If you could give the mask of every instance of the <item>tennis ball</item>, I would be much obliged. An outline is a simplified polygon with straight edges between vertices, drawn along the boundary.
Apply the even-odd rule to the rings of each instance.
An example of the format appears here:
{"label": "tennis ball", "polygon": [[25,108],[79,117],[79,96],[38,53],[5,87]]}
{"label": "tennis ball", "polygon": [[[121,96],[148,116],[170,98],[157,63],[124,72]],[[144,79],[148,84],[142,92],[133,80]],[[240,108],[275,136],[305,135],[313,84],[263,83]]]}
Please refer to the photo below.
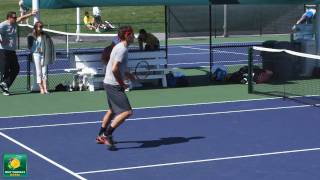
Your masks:
{"label": "tennis ball", "polygon": [[9,168],[16,169],[20,167],[20,161],[18,159],[14,158],[10,160],[9,163]]}

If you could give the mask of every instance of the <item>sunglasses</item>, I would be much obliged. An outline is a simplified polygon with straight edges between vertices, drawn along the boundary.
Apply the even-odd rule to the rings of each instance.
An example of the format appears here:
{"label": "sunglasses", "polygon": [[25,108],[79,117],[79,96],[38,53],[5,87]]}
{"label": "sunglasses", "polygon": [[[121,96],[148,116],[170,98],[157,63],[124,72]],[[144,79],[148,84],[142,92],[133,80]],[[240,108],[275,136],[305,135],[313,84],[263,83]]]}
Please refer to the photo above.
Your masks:
{"label": "sunglasses", "polygon": [[11,18],[16,19],[18,18],[15,16],[11,16]]}

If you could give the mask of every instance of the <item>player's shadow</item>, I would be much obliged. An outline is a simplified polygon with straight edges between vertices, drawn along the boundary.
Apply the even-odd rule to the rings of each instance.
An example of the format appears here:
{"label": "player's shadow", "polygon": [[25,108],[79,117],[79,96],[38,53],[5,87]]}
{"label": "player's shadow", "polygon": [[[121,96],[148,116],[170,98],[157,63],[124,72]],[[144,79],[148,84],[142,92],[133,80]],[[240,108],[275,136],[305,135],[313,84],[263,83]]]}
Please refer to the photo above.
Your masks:
{"label": "player's shadow", "polygon": [[171,145],[175,144],[186,143],[192,140],[202,139],[206,137],[198,136],[194,136],[196,137],[187,137],[189,138],[183,137],[171,137],[161,138],[157,140],[150,140],[132,141],[118,141],[117,140],[116,145],[126,143],[136,143],[139,145],[131,147],[117,148],[118,150],[123,149],[130,149],[149,148],[153,148],[165,145]]}

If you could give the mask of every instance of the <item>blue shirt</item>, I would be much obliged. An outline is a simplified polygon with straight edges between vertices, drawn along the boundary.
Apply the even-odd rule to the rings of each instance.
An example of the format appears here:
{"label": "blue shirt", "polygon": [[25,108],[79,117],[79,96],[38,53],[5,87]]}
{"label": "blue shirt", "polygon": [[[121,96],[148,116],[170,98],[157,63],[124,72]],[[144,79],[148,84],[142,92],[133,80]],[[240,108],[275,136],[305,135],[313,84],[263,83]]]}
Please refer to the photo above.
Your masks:
{"label": "blue shirt", "polygon": [[41,36],[38,36],[33,42],[33,44],[31,50],[32,53],[40,53],[44,52],[42,50],[42,40]]}
{"label": "blue shirt", "polygon": [[121,42],[120,38],[117,36],[113,38],[112,41],[113,44],[116,45],[120,42]]}
{"label": "blue shirt", "polygon": [[309,18],[311,18],[315,15],[316,11],[315,9],[307,9],[305,13],[305,15]]}
{"label": "blue shirt", "polygon": [[5,22],[0,23],[0,49],[2,49],[14,51],[16,50],[17,31],[17,26],[16,24],[10,25],[8,21],[3,21]]}

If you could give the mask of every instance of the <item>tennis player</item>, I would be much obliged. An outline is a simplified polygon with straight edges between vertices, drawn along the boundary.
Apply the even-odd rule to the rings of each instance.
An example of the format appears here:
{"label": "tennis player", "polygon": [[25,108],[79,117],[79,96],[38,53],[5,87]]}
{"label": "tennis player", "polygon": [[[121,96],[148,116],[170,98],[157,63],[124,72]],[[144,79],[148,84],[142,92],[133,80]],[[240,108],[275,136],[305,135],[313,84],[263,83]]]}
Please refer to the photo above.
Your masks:
{"label": "tennis player", "polygon": [[[127,63],[128,65],[128,47],[134,40],[134,34],[133,30],[131,26],[124,26],[119,28],[118,32],[118,36],[121,42],[116,45],[111,52],[110,59],[107,65],[104,81],[104,86],[107,96],[107,100],[109,108],[103,118],[101,127],[98,135],[95,141],[99,144],[103,144],[107,145],[110,150],[114,150],[115,148],[113,140],[112,135],[116,128],[118,128],[126,119],[132,115],[132,109],[128,99],[125,93],[125,89],[129,87],[124,83],[124,79],[128,78],[133,80],[134,76],[128,71]],[[114,120],[111,122],[112,118]]]}

